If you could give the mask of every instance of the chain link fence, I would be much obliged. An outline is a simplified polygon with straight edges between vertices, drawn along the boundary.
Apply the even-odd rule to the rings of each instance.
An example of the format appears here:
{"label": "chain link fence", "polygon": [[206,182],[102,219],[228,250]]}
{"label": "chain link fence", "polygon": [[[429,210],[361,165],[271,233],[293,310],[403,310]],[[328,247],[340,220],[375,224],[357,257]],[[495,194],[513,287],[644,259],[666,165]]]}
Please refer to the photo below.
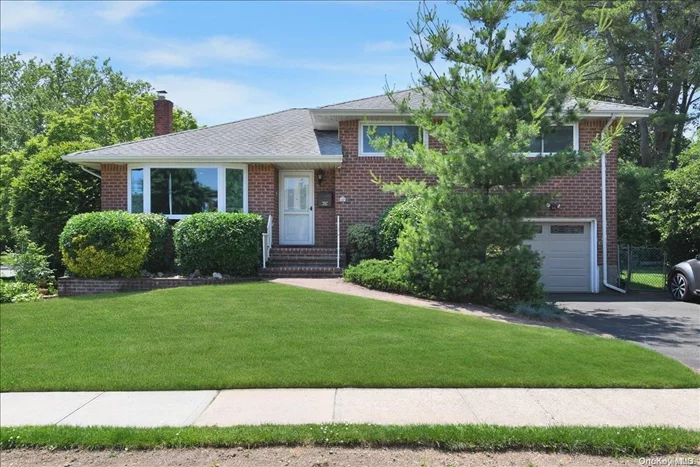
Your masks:
{"label": "chain link fence", "polygon": [[618,245],[618,271],[620,271],[618,282],[618,286],[629,291],[658,291],[666,289],[667,275],[669,271],[666,252],[661,247],[621,245]]}

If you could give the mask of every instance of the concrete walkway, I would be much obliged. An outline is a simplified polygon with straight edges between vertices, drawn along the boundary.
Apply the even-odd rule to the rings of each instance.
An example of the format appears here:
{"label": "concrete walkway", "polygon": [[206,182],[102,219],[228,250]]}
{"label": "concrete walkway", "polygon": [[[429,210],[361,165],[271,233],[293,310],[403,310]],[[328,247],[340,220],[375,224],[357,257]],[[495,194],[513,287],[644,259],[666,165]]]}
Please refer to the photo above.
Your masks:
{"label": "concrete walkway", "polygon": [[40,425],[115,426],[149,427],[168,426],[223,426],[269,424],[325,424],[334,423],[411,424],[493,424],[513,426],[548,426],[565,425],[620,426],[663,425],[700,429],[700,389],[672,390],[613,389],[346,389],[258,389],[213,391],[0,393],[0,426]]}

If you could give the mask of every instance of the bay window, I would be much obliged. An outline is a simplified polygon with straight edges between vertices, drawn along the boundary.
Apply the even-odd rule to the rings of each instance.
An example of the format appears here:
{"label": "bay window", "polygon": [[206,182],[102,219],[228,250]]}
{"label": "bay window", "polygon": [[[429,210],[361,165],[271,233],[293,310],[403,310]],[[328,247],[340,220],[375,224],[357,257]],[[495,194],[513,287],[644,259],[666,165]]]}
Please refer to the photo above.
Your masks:
{"label": "bay window", "polygon": [[200,212],[247,212],[247,167],[230,165],[174,166],[154,166],[129,166],[128,208],[130,212],[146,212],[163,214],[172,219],[180,219],[188,215]]}
{"label": "bay window", "polygon": [[529,156],[539,156],[553,154],[568,149],[578,150],[578,124],[568,125],[555,126],[548,129],[541,135],[533,139],[530,144]]}

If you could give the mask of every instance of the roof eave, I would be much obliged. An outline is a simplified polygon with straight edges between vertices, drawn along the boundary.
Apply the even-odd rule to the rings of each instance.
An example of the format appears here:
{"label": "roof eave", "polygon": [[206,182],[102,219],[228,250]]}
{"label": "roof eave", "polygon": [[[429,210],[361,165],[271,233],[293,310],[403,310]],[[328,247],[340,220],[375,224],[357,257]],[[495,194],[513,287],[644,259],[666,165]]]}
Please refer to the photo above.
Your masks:
{"label": "roof eave", "polygon": [[97,164],[156,164],[179,163],[220,163],[287,163],[291,162],[306,163],[342,163],[342,154],[332,155],[298,156],[277,156],[243,155],[191,156],[156,155],[107,155],[103,156],[89,155],[83,155],[78,153],[62,156],[63,160],[81,165],[90,166]]}

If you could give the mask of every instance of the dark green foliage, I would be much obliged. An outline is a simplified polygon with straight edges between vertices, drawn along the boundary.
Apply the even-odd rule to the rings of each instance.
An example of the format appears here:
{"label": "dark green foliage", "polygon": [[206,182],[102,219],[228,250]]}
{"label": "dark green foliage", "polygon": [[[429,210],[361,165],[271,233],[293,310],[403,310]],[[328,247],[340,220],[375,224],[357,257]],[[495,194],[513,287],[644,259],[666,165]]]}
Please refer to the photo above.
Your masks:
{"label": "dark green foliage", "polygon": [[[579,120],[586,103],[576,99],[595,50],[582,41],[576,44],[564,43],[558,35],[545,43],[533,41],[538,27],[516,28],[512,41],[505,38],[512,31],[508,17],[518,9],[517,1],[484,0],[456,5],[470,33],[457,36],[446,22],[440,20],[436,10],[423,3],[411,28],[414,34],[412,52],[423,69],[431,69],[438,56],[448,61],[446,73],[421,73],[418,85],[413,88],[414,98],[404,100],[387,91],[397,109],[444,146],[444,151],[418,145],[411,147],[404,143],[373,140],[373,146],[413,167],[419,167],[436,182],[409,180],[384,184],[385,189],[416,204],[418,222],[406,224],[394,254],[394,260],[411,285],[414,293],[446,300],[497,304],[540,301],[543,295],[538,283],[540,262],[537,254],[521,245],[534,235],[534,226],[524,219],[541,217],[550,196],[542,193],[537,188],[553,177],[575,175],[581,168],[593,163],[611,148],[616,126],[602,140],[594,139],[589,147],[574,150],[571,145],[558,147],[541,157],[527,158],[531,143],[557,125],[570,124]],[[534,68],[523,73],[519,66],[522,60],[530,62]],[[410,103],[423,100],[424,105],[412,107]]]}
{"label": "dark green foliage", "polygon": [[64,226],[70,217],[76,214],[100,209],[100,180],[82,170],[79,166],[62,160],[61,156],[81,150],[93,148],[94,145],[82,143],[63,143],[45,149],[32,157],[12,183],[10,198],[10,221],[13,227],[25,227],[29,230],[30,239],[43,247],[50,257],[51,267],[61,272],[63,268],[59,251],[58,238]]}
{"label": "dark green foliage", "polygon": [[409,291],[409,286],[392,260],[367,259],[356,265],[346,268],[343,273],[345,280],[351,282],[373,289],[394,292],[405,293]]}
{"label": "dark green foliage", "polygon": [[651,218],[652,210],[661,189],[663,181],[663,175],[661,170],[653,168],[642,167],[631,162],[619,161],[618,171],[618,243],[627,244],[638,246],[659,244],[660,234],[657,226]]}
{"label": "dark green foliage", "polygon": [[138,213],[135,217],[142,223],[149,233],[150,243],[146,260],[142,268],[152,273],[159,272],[166,272],[171,270],[173,266],[173,255],[174,249],[172,235],[172,229],[168,220],[164,215],[160,214]]}
{"label": "dark green foliage", "polygon": [[44,252],[44,248],[29,239],[29,233],[25,228],[15,229],[14,236],[16,241],[16,245],[15,249],[8,253],[6,257],[8,263],[15,271],[17,280],[24,283],[37,285],[42,283],[42,287],[46,287],[49,283],[53,283],[53,272],[50,268],[48,258]]}
{"label": "dark green foliage", "polygon": [[77,276],[88,278],[115,277],[132,277],[138,275],[146,259],[150,241],[148,231],[135,215],[120,211],[104,211],[76,215],[69,220],[59,238],[63,262],[70,271]]}
{"label": "dark green foliage", "polygon": [[403,199],[392,206],[388,207],[383,213],[378,222],[377,231],[377,248],[380,258],[392,258],[395,250],[398,245],[398,238],[403,229],[405,223],[409,222],[413,223],[417,222],[417,207],[414,200]]}
{"label": "dark green foliage", "polygon": [[234,276],[255,276],[261,260],[261,235],[264,229],[262,216],[255,214],[213,212],[194,214],[177,223],[174,229],[174,241],[177,259],[184,273],[190,273],[198,269],[202,274],[211,274],[217,272]]}
{"label": "dark green foliage", "polygon": [[349,226],[347,233],[347,252],[349,264],[353,266],[363,260],[377,257],[376,240],[376,229],[371,224],[357,224]]}
{"label": "dark green foliage", "polygon": [[700,253],[700,134],[692,145],[683,153],[679,157],[679,168],[674,171],[669,170],[664,173],[664,184],[668,187],[666,192],[657,194],[657,201],[652,217],[657,224],[661,234],[661,239],[668,253],[668,259],[672,264],[692,258]]}

